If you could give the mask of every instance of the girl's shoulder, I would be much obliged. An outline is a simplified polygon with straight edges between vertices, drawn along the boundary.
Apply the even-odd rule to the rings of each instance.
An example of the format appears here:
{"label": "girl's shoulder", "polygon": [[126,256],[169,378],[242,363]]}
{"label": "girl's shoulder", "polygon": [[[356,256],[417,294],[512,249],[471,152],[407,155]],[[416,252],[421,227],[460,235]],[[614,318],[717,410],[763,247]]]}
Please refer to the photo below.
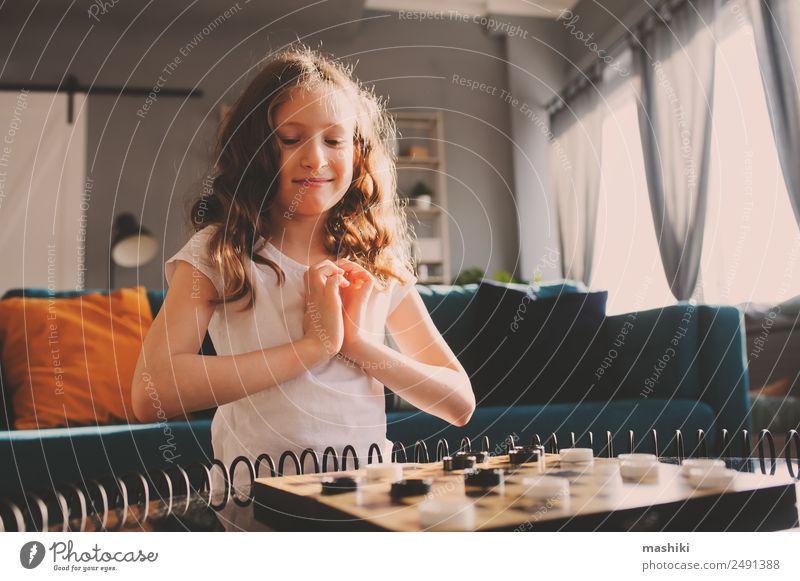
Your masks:
{"label": "girl's shoulder", "polygon": [[403,280],[392,278],[388,291],[390,294],[388,314],[390,314],[396,307],[408,294],[416,286],[418,279],[408,267],[401,265],[397,267],[397,274],[401,276]]}
{"label": "girl's shoulder", "polygon": [[208,225],[194,233],[181,249],[165,262],[165,276],[169,285],[180,260],[189,263],[196,271],[206,276],[214,285],[217,291],[222,294],[223,290],[221,269],[211,258],[209,247],[209,240],[219,226],[215,225]]}

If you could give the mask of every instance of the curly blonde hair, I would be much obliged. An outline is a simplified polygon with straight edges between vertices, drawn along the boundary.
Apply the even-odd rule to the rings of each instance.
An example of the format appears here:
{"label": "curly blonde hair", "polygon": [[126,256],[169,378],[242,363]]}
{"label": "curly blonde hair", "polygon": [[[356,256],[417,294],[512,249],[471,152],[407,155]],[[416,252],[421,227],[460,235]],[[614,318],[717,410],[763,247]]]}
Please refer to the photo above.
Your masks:
{"label": "curly blonde hair", "polygon": [[248,298],[245,309],[253,307],[256,292],[250,276],[248,260],[274,269],[281,286],[286,278],[278,263],[253,252],[259,236],[269,240],[270,215],[277,195],[280,154],[272,113],[297,88],[310,90],[321,86],[334,87],[352,99],[357,111],[353,181],[343,198],[330,210],[325,226],[324,245],[329,254],[353,260],[371,272],[385,289],[393,277],[404,284],[415,266],[410,251],[411,234],[396,191],[396,160],[392,144],[396,136],[396,127],[383,102],[353,77],[351,68],[306,47],[299,47],[279,53],[267,63],[250,83],[222,121],[215,148],[215,160],[210,191],[203,194],[192,204],[191,219],[196,231],[212,225],[220,226],[209,236],[208,251],[215,266],[221,270],[224,286],[223,296],[214,300],[216,304]]}

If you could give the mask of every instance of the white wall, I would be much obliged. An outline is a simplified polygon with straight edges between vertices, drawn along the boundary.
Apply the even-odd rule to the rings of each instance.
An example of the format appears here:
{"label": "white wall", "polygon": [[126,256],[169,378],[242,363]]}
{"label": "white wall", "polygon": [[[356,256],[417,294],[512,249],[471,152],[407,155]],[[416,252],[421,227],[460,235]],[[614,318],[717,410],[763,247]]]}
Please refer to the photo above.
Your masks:
{"label": "white wall", "polygon": [[537,270],[545,281],[562,276],[558,254],[558,233],[550,187],[549,170],[549,117],[543,106],[561,89],[564,82],[567,63],[564,52],[565,40],[562,27],[553,20],[526,18],[514,21],[530,33],[526,36],[509,37],[507,44],[509,83],[514,100],[509,104],[514,147],[512,151],[521,254],[520,277],[528,281]]}
{"label": "white wall", "polygon": [[85,245],[80,236],[84,228],[82,200],[84,188],[86,149],[86,118],[85,99],[81,94],[74,97],[75,117],[72,124],[67,123],[67,98],[66,94],[18,92],[0,92],[0,247],[3,251],[0,255],[0,294],[11,288],[24,287],[39,287],[53,290],[76,289],[82,286],[81,271]]}

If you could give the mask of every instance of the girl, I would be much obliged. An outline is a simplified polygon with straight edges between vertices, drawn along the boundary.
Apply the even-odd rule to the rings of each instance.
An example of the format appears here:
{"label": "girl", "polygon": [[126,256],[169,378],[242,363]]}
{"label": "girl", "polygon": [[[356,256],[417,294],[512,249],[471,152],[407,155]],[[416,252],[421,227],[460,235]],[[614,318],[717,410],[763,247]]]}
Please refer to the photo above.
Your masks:
{"label": "girl", "polygon": [[[387,459],[384,385],[415,406],[459,426],[466,424],[476,406],[469,378],[433,324],[415,286],[408,251],[408,235],[395,188],[395,169],[390,146],[395,129],[380,102],[350,77],[350,70],[305,48],[276,56],[252,81],[229,113],[219,135],[212,193],[196,200],[191,212],[196,234],[165,266],[169,290],[143,346],[132,387],[134,412],[141,422],[155,421],[158,407],[169,417],[217,406],[212,425],[213,454],[228,466],[240,454],[252,459],[266,451],[276,460],[283,451],[311,448],[319,454],[332,445],[339,456],[349,443],[364,460],[372,442],[380,444]],[[218,356],[197,355],[207,328]],[[384,345],[387,328],[400,352]]]}

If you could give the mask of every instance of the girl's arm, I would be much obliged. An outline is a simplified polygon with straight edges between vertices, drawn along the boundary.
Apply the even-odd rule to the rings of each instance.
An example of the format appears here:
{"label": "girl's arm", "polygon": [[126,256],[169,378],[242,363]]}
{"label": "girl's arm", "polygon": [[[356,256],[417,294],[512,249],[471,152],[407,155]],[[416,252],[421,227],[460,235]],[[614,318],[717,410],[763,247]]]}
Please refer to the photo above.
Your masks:
{"label": "girl's arm", "polygon": [[466,425],[474,411],[476,403],[469,377],[435,326],[417,290],[412,288],[389,316],[387,320],[387,327],[400,352],[376,341],[359,341],[358,345],[349,347],[347,356],[361,366],[363,370],[416,407],[458,426]]}
{"label": "girl's arm", "polygon": [[[219,295],[209,279],[188,263],[183,261],[178,263],[163,305],[145,338],[132,383],[132,401],[134,414],[141,422],[151,422],[221,405],[240,399],[295,377],[327,360],[332,356],[321,343],[308,334],[300,340],[272,348],[231,356],[202,356],[198,353],[215,308],[208,300]],[[228,308],[240,308],[236,304]]]}

